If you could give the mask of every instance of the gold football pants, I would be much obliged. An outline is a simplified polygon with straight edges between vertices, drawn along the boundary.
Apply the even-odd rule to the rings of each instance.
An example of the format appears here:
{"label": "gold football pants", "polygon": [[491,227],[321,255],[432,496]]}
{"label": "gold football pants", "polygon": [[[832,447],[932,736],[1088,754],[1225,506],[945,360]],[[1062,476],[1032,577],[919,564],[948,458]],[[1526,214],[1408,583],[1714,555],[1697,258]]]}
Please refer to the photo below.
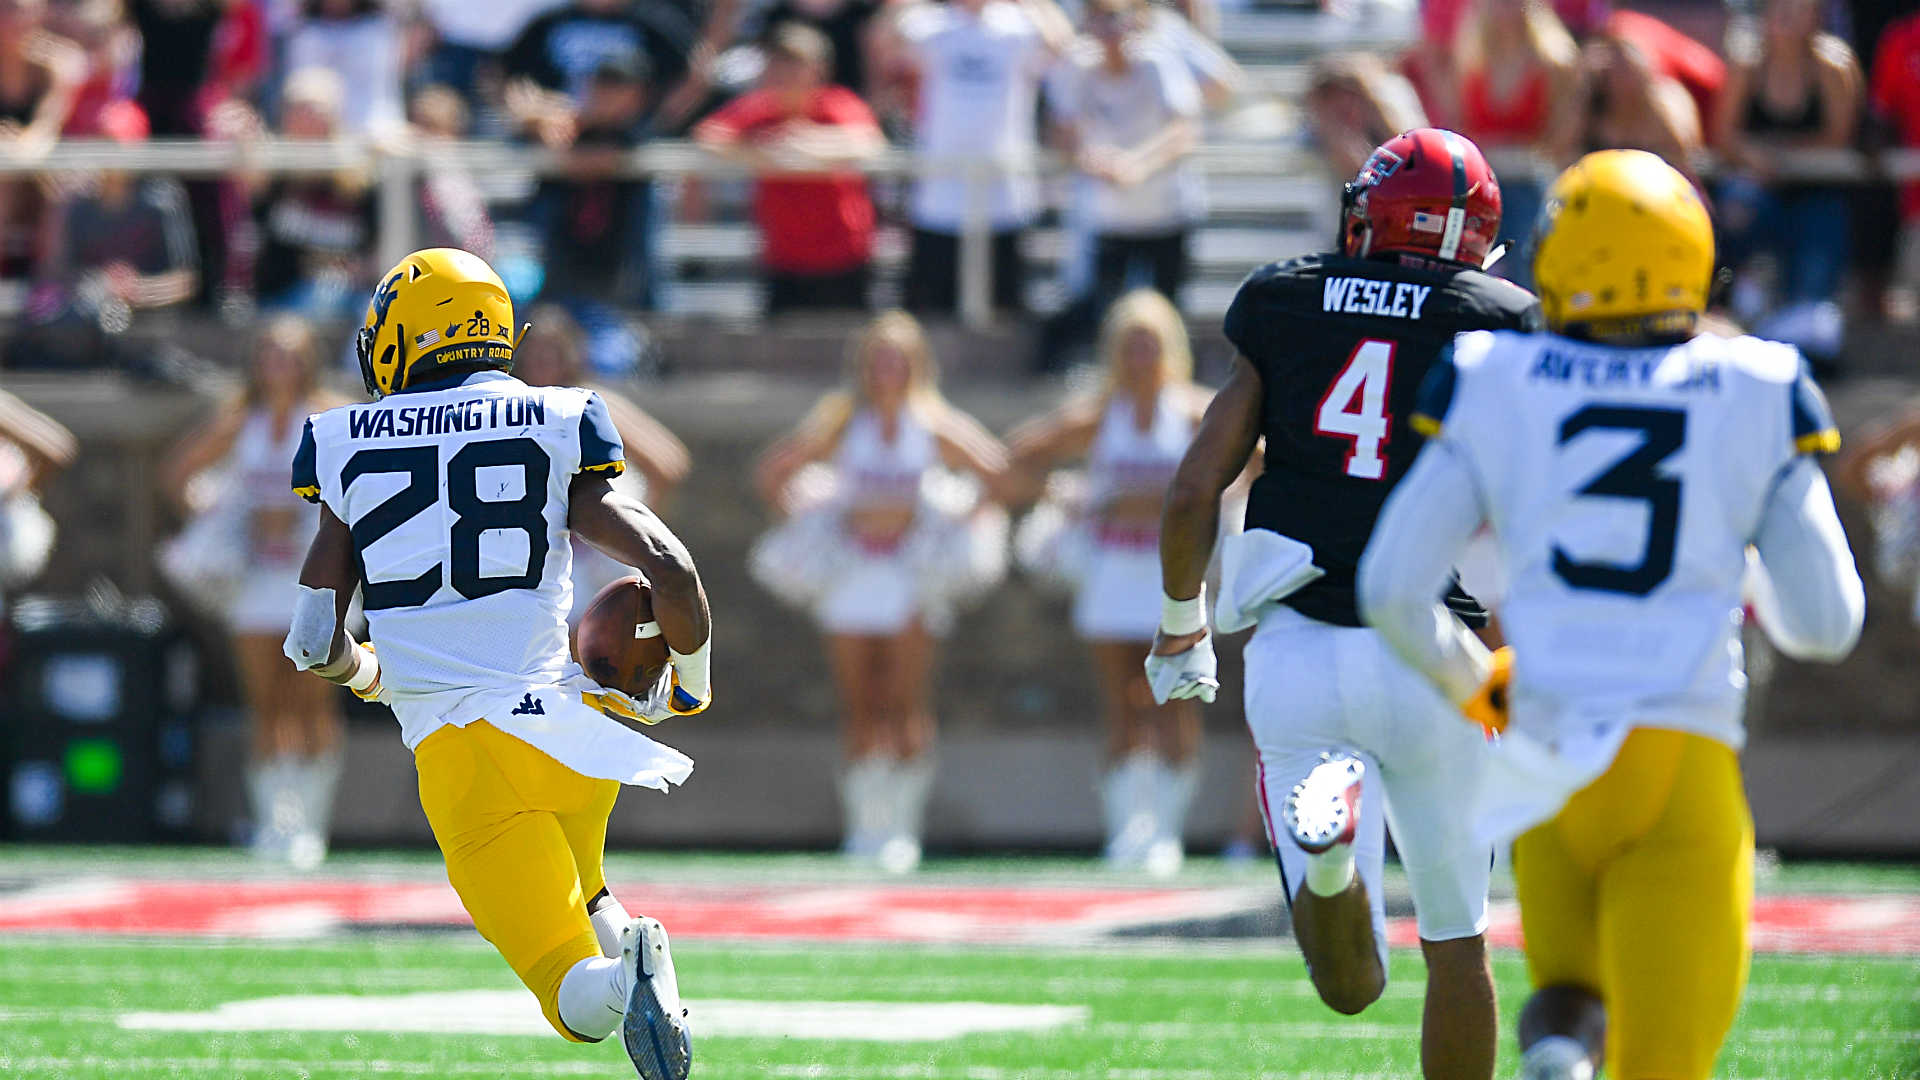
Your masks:
{"label": "gold football pants", "polygon": [[444,727],[425,738],[414,751],[421,804],[445,860],[449,879],[482,936],[492,943],[536,997],[553,1028],[569,1040],[583,1041],[562,1024],[557,1007],[561,979],[580,960],[601,955],[585,904],[604,887],[603,858],[607,822],[619,790],[618,782],[581,776],[530,745],[479,720],[464,728]]}
{"label": "gold football pants", "polygon": [[1732,1021],[1748,974],[1754,832],[1735,751],[1705,736],[1645,727],[1631,732],[1608,771],[1569,800],[1556,817],[1519,837],[1512,852],[1530,973],[1535,987],[1570,985],[1598,994],[1607,1009],[1606,1071],[1620,1080],[1706,1080]]}

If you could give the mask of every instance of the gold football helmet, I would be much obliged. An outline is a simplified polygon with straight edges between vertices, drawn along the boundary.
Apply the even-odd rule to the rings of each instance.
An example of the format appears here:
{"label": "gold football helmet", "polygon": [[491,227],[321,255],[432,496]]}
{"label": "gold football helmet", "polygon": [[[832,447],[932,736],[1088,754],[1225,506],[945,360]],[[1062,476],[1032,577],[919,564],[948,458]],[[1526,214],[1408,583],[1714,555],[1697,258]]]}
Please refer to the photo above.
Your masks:
{"label": "gold football helmet", "polygon": [[512,301],[500,277],[480,257],[458,248],[430,248],[412,253],[383,275],[373,294],[355,344],[365,388],[376,399],[440,377],[481,369],[511,370],[514,349],[525,330],[515,331]]}
{"label": "gold football helmet", "polygon": [[1563,172],[1550,187],[1533,236],[1533,275],[1547,325],[1557,332],[1571,329],[1596,337],[1634,337],[1689,332],[1706,305],[1714,266],[1714,238],[1707,210],[1688,179],[1658,156],[1638,149],[1591,152]]}

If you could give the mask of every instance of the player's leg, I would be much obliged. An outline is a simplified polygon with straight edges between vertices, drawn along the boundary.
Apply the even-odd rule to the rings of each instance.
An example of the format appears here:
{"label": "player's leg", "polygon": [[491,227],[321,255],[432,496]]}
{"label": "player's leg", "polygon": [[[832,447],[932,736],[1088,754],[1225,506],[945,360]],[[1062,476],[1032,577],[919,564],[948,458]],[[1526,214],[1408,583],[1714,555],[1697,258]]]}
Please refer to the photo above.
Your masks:
{"label": "player's leg", "polygon": [[[1268,615],[1246,647],[1245,703],[1247,720],[1258,754],[1257,796],[1293,915],[1293,930],[1321,999],[1337,1011],[1356,1014],[1378,997],[1385,987],[1384,903],[1379,884],[1384,855],[1384,824],[1380,813],[1377,775],[1361,779],[1351,840],[1320,846],[1319,854],[1310,854],[1284,824],[1297,792],[1323,794],[1327,803],[1347,795],[1346,760],[1354,760],[1363,774],[1372,771],[1353,755],[1338,664],[1339,635],[1365,633],[1326,626],[1283,611]],[[1343,755],[1337,765],[1324,759],[1329,750]],[[1324,804],[1313,799],[1315,813]]]}
{"label": "player's leg", "polygon": [[618,958],[621,954],[620,933],[631,921],[631,917],[607,887],[604,874],[604,852],[608,821],[621,787],[614,781],[596,780],[583,789],[583,800],[579,806],[556,815],[572,854],[589,918],[603,957]]}
{"label": "player's leg", "polygon": [[1598,917],[1598,866],[1618,845],[1617,835],[1606,822],[1594,820],[1611,814],[1611,807],[1590,804],[1605,777],[1579,794],[1552,819],[1529,830],[1514,841],[1511,856],[1530,978],[1535,990],[1520,1014],[1518,1032],[1525,1080],[1590,1080],[1603,1063],[1607,1032],[1606,987],[1601,967]]}
{"label": "player's leg", "polygon": [[1160,763],[1146,713],[1132,699],[1134,677],[1142,673],[1141,656],[1130,643],[1095,641],[1090,644],[1100,689],[1108,759],[1100,789],[1106,830],[1104,855],[1110,867],[1135,869],[1141,865],[1158,830],[1154,814],[1154,782]]}
{"label": "player's leg", "polygon": [[[1385,918],[1382,885],[1385,833],[1377,769],[1351,750],[1271,757],[1263,747],[1261,784],[1264,809],[1269,813],[1269,832],[1291,900],[1292,928],[1320,998],[1337,1012],[1353,1016],[1378,999],[1386,984]],[[1337,804],[1345,809],[1345,816],[1330,829],[1323,827],[1318,808]],[[1289,786],[1282,777],[1305,776]]]}
{"label": "player's leg", "polygon": [[829,666],[842,706],[842,730],[847,764],[840,782],[845,828],[842,853],[861,858],[876,856],[885,837],[885,790],[892,765],[883,752],[878,714],[878,681],[875,676],[875,642],[871,635],[830,633],[825,637]]}
{"label": "player's leg", "polygon": [[620,1018],[570,1016],[577,1029],[562,1019],[560,992],[563,979],[580,962],[601,956],[568,840],[554,812],[539,807],[540,795],[557,781],[546,773],[565,768],[481,721],[464,728],[441,728],[415,748],[421,805],[444,856],[449,880],[482,936],[491,942],[540,1002],[544,1015],[561,1035],[577,1042],[606,1036]]}
{"label": "player's leg", "polygon": [[[1700,735],[1642,729],[1632,735],[1621,756],[1629,766],[1653,757],[1647,783],[1637,786],[1644,800],[1663,809],[1656,820],[1601,870],[1598,907],[1602,974],[1609,1005],[1608,1071],[1620,1080],[1706,1080],[1734,1018],[1748,973],[1753,851],[1752,823],[1734,750]],[[1670,778],[1664,789],[1656,784],[1670,766]]]}
{"label": "player's leg", "polygon": [[[548,796],[577,870],[585,906],[601,955],[577,961],[564,975],[558,991],[560,1016],[569,1029],[600,1038],[611,1031],[610,1022],[619,1023],[626,1048],[644,1077],[681,1076],[690,1064],[686,1019],[665,929],[656,918],[631,916],[606,887],[603,866],[607,824],[619,791],[618,783],[554,773]],[[587,1022],[598,1024],[590,1033],[579,1026]]]}
{"label": "player's leg", "polygon": [[1486,1080],[1492,1075],[1497,1051],[1497,1011],[1494,985],[1485,947],[1486,907],[1492,848],[1475,840],[1465,808],[1465,794],[1475,789],[1487,753],[1484,738],[1414,674],[1383,657],[1393,667],[1383,674],[1392,715],[1387,731],[1373,740],[1380,763],[1385,815],[1410,882],[1427,971],[1422,1030],[1422,1071],[1427,1080]]}

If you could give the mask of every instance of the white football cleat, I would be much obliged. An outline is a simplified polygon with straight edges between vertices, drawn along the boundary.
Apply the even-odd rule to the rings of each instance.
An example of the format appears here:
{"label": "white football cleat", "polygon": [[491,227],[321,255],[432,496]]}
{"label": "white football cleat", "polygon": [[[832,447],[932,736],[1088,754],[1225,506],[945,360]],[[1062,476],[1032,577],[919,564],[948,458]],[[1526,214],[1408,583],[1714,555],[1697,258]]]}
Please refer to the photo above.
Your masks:
{"label": "white football cleat", "polygon": [[1350,844],[1355,838],[1366,764],[1358,757],[1342,752],[1328,752],[1307,776],[1293,788],[1282,807],[1283,824],[1297,845],[1310,855],[1318,855],[1340,844]]}
{"label": "white football cleat", "polygon": [[1538,1041],[1526,1050],[1521,1065],[1520,1080],[1594,1080],[1594,1069],[1584,1047],[1575,1039],[1565,1036],[1549,1036]]}
{"label": "white football cleat", "polygon": [[628,1005],[621,1025],[623,1045],[642,1080],[686,1080],[691,1068],[691,1047],[686,1015],[680,999],[665,930],[659,921],[645,916],[634,919],[620,932],[621,957],[629,983]]}

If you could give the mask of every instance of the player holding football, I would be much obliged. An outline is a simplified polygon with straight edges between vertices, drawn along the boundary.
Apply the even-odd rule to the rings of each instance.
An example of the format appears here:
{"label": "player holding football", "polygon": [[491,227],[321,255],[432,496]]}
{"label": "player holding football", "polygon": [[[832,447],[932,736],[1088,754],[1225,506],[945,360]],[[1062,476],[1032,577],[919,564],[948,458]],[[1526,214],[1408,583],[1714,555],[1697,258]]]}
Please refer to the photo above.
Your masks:
{"label": "player holding football", "polygon": [[[1453,132],[1417,128],[1378,147],[1346,190],[1339,251],[1267,266],[1250,275],[1228,312],[1224,329],[1239,351],[1228,384],[1215,397],[1169,491],[1160,538],[1165,612],[1146,668],[1157,699],[1214,697],[1218,684],[1202,589],[1221,496],[1264,436],[1266,469],[1253,484],[1243,534],[1225,554],[1222,608],[1259,627],[1246,648],[1246,714],[1259,754],[1259,796],[1292,910],[1294,931],[1321,999],[1340,1013],[1357,1014],[1379,997],[1386,983],[1383,820],[1389,816],[1413,892],[1428,975],[1421,1059],[1428,1079],[1486,1080],[1492,1073],[1496,1038],[1495,998],[1483,941],[1490,847],[1472,839],[1459,803],[1481,770],[1485,742],[1452,719],[1452,708],[1359,622],[1353,574],[1382,502],[1412,462],[1420,439],[1406,424],[1423,374],[1461,330],[1529,327],[1538,315],[1532,294],[1484,273],[1501,218],[1498,183],[1476,146]],[[1471,617],[1478,607],[1456,590],[1452,601]]]}
{"label": "player holding football", "polygon": [[[1589,1079],[1602,1061],[1619,1080],[1705,1080],[1733,1019],[1746,977],[1754,837],[1737,758],[1745,681],[1738,638],[1749,547],[1758,551],[1755,597],[1761,624],[1781,650],[1800,659],[1835,661],[1850,652],[1864,620],[1863,589],[1815,454],[1839,445],[1828,407],[1793,347],[1697,333],[1715,260],[1709,216],[1687,179],[1653,154],[1617,150],[1588,154],[1550,188],[1532,258],[1549,332],[1467,334],[1427,378],[1415,420],[1431,433],[1425,450],[1387,505],[1359,571],[1363,612],[1395,649],[1474,719],[1503,732],[1473,810],[1478,836],[1513,841],[1513,863],[1534,993],[1519,1020],[1527,1080]],[[1438,612],[1430,598],[1456,554],[1485,521],[1511,583],[1502,619],[1513,649],[1492,655]]]}
{"label": "player holding football", "polygon": [[[599,1041],[619,1026],[628,1053],[644,1080],[683,1080],[690,1068],[690,1044],[665,932],[655,919],[630,918],[605,887],[602,861],[607,821],[622,783],[664,790],[689,776],[692,761],[611,718],[651,722],[704,710],[710,700],[708,604],[685,546],[649,511],[609,483],[624,467],[621,444],[603,401],[587,390],[528,386],[509,375],[518,338],[506,288],[482,259],[461,250],[428,249],[409,256],[380,279],[357,342],[363,379],[374,400],[310,417],[293,468],[294,489],[322,506],[320,526],[305,561],[286,651],[297,666],[391,706],[416,760],[421,804],[446,861],[449,878],[476,925],[539,1000],[547,1020],[567,1040]],[[645,574],[672,663],[640,702],[588,680],[569,656],[570,532]],[[357,587],[378,649],[352,641],[342,622]]]}

